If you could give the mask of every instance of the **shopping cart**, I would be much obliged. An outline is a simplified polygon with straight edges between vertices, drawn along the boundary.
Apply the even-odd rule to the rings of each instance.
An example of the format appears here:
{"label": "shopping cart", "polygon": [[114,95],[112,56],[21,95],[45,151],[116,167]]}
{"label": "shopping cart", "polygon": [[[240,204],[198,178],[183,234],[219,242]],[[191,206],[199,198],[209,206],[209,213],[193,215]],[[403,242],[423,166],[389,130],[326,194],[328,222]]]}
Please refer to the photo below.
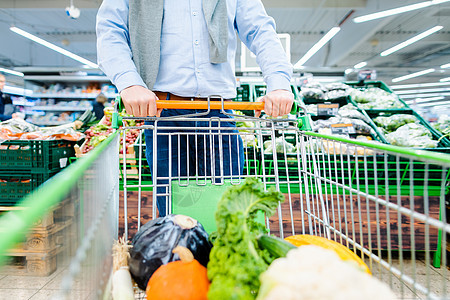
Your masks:
{"label": "shopping cart", "polygon": [[[248,177],[258,177],[267,190],[273,186],[284,194],[286,200],[278,205],[277,213],[273,216],[266,216],[262,218],[271,234],[282,237],[299,234],[318,235],[344,244],[365,260],[375,276],[388,283],[401,299],[420,297],[431,299],[450,299],[450,285],[447,269],[446,247],[450,230],[445,203],[449,196],[450,156],[350,139],[344,136],[329,136],[308,131],[308,118],[301,107],[295,105],[293,111],[297,120],[255,118],[236,114],[229,110],[256,110],[262,108],[263,103],[235,103],[213,99],[206,101],[161,101],[157,106],[166,109],[197,109],[194,114],[145,119],[148,123],[140,128],[127,126],[127,120],[136,118],[123,118],[122,130],[139,129],[152,138],[152,150],[155,154],[163,141],[168,147],[166,157],[153,155],[151,164],[152,182],[129,181],[126,174],[127,162],[123,159],[123,196],[124,219],[118,230],[130,239],[143,223],[158,216],[157,201],[164,202],[165,213],[184,214],[198,219],[209,233],[215,230],[214,212],[223,192],[230,186],[240,184]],[[140,171],[145,164],[145,144],[141,141],[137,157]],[[179,128],[190,122],[197,122],[198,128]],[[156,168],[162,160],[167,160],[164,166],[173,172]],[[221,111],[219,116],[210,114],[213,109]],[[232,165],[238,166],[239,172],[233,172]],[[235,146],[235,153],[226,150]],[[243,147],[239,147],[240,139],[244,140]],[[182,163],[187,169],[182,175]],[[184,141],[189,145],[178,147]],[[237,124],[237,130],[229,124]]]}
{"label": "shopping cart", "polygon": [[[450,299],[448,271],[446,267],[450,229],[446,204],[449,200],[450,159],[448,155],[408,149],[351,139],[344,136],[330,136],[302,130],[309,120],[298,107],[296,120],[277,120],[230,115],[229,109],[262,109],[261,104],[244,103],[237,107],[231,102],[209,100],[198,103],[161,102],[157,105],[187,105],[186,109],[197,108],[198,114],[171,118],[146,118],[150,124],[139,127],[127,126],[127,120],[136,118],[118,118],[118,110],[114,115],[113,124],[121,128],[88,155],[71,165],[24,200],[19,210],[0,216],[0,266],[15,243],[23,238],[26,232],[39,219],[43,220],[57,203],[71,203],[65,216],[71,215],[69,234],[53,238],[58,250],[57,268],[51,276],[50,288],[55,292],[53,299],[110,299],[111,252],[113,240],[124,234],[130,240],[142,224],[158,216],[157,201],[162,198],[167,213],[186,214],[199,220],[209,232],[215,230],[214,213],[217,202],[225,189],[242,182],[248,177],[256,177],[268,188],[275,187],[286,196],[274,216],[262,216],[261,220],[273,234],[282,237],[298,234],[312,234],[332,239],[350,248],[367,263],[374,276],[389,284],[400,299]],[[193,141],[193,146],[185,155],[195,155],[195,164],[190,161],[189,173],[159,176],[155,161],[150,171],[145,156],[146,145],[141,139],[135,146],[138,150],[133,162],[138,174],[130,173],[130,157],[126,155],[124,145],[119,156],[119,140],[126,144],[125,133],[130,130],[153,132],[155,137],[167,137],[169,148],[178,150],[174,159],[169,159],[170,166],[182,164],[178,159],[180,151],[172,142],[184,139]],[[173,121],[206,122],[198,131],[174,129],[163,125]],[[223,150],[226,143],[235,143],[239,153],[234,156]],[[226,171],[227,163],[221,165],[227,155],[228,161],[237,165],[240,172]],[[221,111],[221,116],[210,117],[209,112],[214,109]],[[152,150],[159,149],[157,138],[151,143]],[[45,266],[54,267],[52,258],[43,256],[50,265]],[[121,178],[116,170],[121,159]],[[137,299],[143,299],[145,295],[141,292],[136,294]],[[149,172],[153,175],[150,180],[143,180]],[[239,136],[243,141],[243,148],[238,147]],[[239,126],[237,130],[229,126],[235,122]],[[32,270],[37,266],[29,263],[26,267]],[[202,159],[210,164],[198,164]],[[198,143],[210,139],[209,143]],[[208,161],[205,151],[210,153]]]}

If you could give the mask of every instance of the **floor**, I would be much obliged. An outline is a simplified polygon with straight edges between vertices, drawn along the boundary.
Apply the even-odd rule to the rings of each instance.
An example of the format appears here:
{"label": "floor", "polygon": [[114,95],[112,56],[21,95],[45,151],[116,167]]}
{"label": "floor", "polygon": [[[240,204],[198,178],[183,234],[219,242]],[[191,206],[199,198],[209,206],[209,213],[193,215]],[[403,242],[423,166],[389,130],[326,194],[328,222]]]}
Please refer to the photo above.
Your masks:
{"label": "floor", "polygon": [[[47,277],[0,275],[0,300],[14,299],[15,300],[46,300],[51,299],[61,286],[62,279],[67,267],[60,268],[51,275]],[[438,295],[443,295],[444,283],[446,286],[446,297],[441,299],[450,299],[450,271],[446,268],[437,269],[431,266],[427,268],[423,257],[416,260],[416,281],[426,287],[428,286],[430,291]],[[376,267],[373,271],[373,275],[378,278],[382,273],[382,280],[388,284],[391,283],[391,289],[395,292],[399,299],[427,299],[426,295],[414,290],[411,286],[408,287],[403,284],[394,276],[389,276],[388,271],[382,269],[381,274]],[[70,299],[95,299],[90,292],[84,290],[79,282],[75,282]],[[408,274],[412,274],[413,268],[410,260],[405,259],[403,264],[404,272]],[[400,269],[401,265],[399,259],[392,259],[392,266]],[[428,271],[429,286],[426,281]]]}

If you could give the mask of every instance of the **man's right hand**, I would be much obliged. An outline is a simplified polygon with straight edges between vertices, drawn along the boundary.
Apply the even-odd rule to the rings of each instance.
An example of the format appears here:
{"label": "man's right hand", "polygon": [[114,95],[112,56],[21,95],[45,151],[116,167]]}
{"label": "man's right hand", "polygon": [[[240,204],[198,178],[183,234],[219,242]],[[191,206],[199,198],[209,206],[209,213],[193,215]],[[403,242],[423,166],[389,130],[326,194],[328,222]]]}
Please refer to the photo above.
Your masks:
{"label": "man's right hand", "polygon": [[132,115],[136,117],[160,116],[162,109],[157,110],[156,105],[156,100],[159,100],[157,96],[153,92],[142,86],[135,85],[124,89],[120,93],[123,102],[127,113]]}

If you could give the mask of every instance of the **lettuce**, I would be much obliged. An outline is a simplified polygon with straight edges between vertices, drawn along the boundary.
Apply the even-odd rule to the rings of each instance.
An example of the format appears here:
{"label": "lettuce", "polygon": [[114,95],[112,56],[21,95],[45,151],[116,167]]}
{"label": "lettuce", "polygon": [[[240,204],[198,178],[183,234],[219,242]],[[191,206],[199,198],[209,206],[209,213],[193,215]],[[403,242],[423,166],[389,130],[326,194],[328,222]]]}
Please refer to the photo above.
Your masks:
{"label": "lettuce", "polygon": [[256,298],[260,286],[259,277],[268,267],[275,258],[271,256],[267,250],[263,250],[258,247],[257,237],[266,232],[265,225],[257,221],[258,212],[262,211],[268,216],[273,215],[279,202],[284,202],[283,194],[272,187],[268,192],[264,191],[264,185],[256,178],[247,178],[243,185],[230,187],[224,194],[219,202],[215,217],[218,231],[212,234],[213,245],[208,266],[208,277],[212,281],[207,298],[211,300],[220,299],[236,299],[243,300]]}

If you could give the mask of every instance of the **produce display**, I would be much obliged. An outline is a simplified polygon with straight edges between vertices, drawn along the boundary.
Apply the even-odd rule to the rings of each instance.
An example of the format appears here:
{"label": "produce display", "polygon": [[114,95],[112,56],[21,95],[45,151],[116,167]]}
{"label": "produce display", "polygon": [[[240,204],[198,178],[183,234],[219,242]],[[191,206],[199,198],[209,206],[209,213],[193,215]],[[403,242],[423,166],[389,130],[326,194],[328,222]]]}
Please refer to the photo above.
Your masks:
{"label": "produce display", "polygon": [[383,129],[385,133],[390,133],[395,131],[400,127],[406,124],[411,123],[418,123],[419,121],[415,116],[406,114],[398,114],[387,117],[383,116],[381,116],[377,117],[373,120],[375,124]]}
{"label": "produce display", "polygon": [[317,82],[311,82],[301,87],[300,95],[304,98],[310,99],[314,99],[322,101],[331,101],[342,98],[347,97],[349,94],[350,87],[348,85],[341,83],[334,83],[323,85]]}
{"label": "produce display", "polygon": [[333,124],[352,124],[355,131],[355,133],[364,134],[374,134],[374,130],[366,123],[363,121],[359,119],[353,119],[342,117],[332,117],[326,120],[319,120],[315,121],[312,127],[313,127],[313,131],[320,132],[318,131],[322,128],[331,128]]}
{"label": "produce display", "polygon": [[370,275],[361,271],[353,266],[340,259],[338,255],[333,251],[314,245],[305,245],[289,251],[286,257],[276,259],[264,273],[260,276],[261,286],[257,300],[276,300],[280,299],[289,300],[305,300],[316,299],[320,300],[347,299],[354,300],[367,299],[374,300],[397,299],[396,295],[390,290],[388,286]]}
{"label": "produce display", "polygon": [[[86,137],[86,141],[82,148],[82,152],[84,155],[96,147],[103,141],[107,139],[113,132],[111,125],[111,120],[112,108],[110,109],[105,109],[105,115],[103,119],[98,124],[91,127],[85,131]],[[129,152],[130,146],[133,146],[138,137],[139,137],[140,131],[139,129],[128,129],[122,132],[122,134],[125,133],[126,151],[127,155]],[[128,126],[141,126],[145,123],[143,122],[132,120],[126,120]],[[130,116],[123,111],[123,112],[119,114],[123,117]],[[123,144],[121,141],[120,146],[120,153],[122,153]]]}
{"label": "produce display", "polygon": [[422,125],[414,123],[409,123],[402,126],[392,133],[386,134],[386,138],[389,143],[393,145],[399,146],[419,148],[435,148],[439,142],[433,139],[432,135],[428,129]]}
{"label": "produce display", "polygon": [[[288,142],[281,136],[275,139],[275,149],[277,153],[296,153],[296,149],[297,149],[293,144]],[[273,142],[272,140],[268,140],[263,143],[264,150],[264,154],[272,154],[273,152]]]}
{"label": "produce display", "polygon": [[0,141],[3,140],[55,140],[62,139],[60,140],[78,141],[84,138],[84,135],[73,128],[78,126],[74,123],[51,127],[38,127],[23,120],[18,118],[14,118],[0,123]]}
{"label": "produce display", "polygon": [[265,192],[264,185],[256,178],[248,178],[241,185],[229,187],[220,200],[215,215],[217,230],[208,237],[201,224],[189,217],[180,215],[171,215],[148,222],[139,231],[133,239],[131,245],[126,245],[123,240],[115,244],[113,253],[114,261],[112,295],[114,299],[132,299],[131,276],[140,289],[146,291],[147,300],[177,299],[182,300],[196,300],[235,299],[239,300],[268,299],[292,300],[301,299],[392,299],[393,294],[387,286],[371,276],[369,268],[355,253],[341,244],[321,237],[309,235],[297,235],[288,237],[284,240],[268,235],[264,222],[263,213],[268,217],[273,215],[279,203],[284,201],[284,195],[273,188]]}
{"label": "produce display", "polygon": [[155,219],[143,225],[132,241],[132,247],[130,250],[130,260],[129,265],[132,276],[135,281],[142,290],[146,290],[149,279],[158,268],[171,262],[179,259],[179,255],[172,252],[177,246],[182,246],[188,248],[198,262],[206,267],[211,249],[211,245],[208,239],[208,235],[201,224],[196,220],[186,216],[180,215],[170,215],[165,217]]}
{"label": "produce display", "polygon": [[443,134],[447,136],[450,136],[450,116],[446,115],[441,115],[438,120],[433,126],[434,128]]}
{"label": "produce display", "polygon": [[387,92],[379,88],[369,88],[364,90],[352,89],[349,91],[351,97],[354,101],[358,103],[359,108],[364,109],[388,109],[403,108],[405,107],[403,103],[399,101],[399,99],[397,95]]}

